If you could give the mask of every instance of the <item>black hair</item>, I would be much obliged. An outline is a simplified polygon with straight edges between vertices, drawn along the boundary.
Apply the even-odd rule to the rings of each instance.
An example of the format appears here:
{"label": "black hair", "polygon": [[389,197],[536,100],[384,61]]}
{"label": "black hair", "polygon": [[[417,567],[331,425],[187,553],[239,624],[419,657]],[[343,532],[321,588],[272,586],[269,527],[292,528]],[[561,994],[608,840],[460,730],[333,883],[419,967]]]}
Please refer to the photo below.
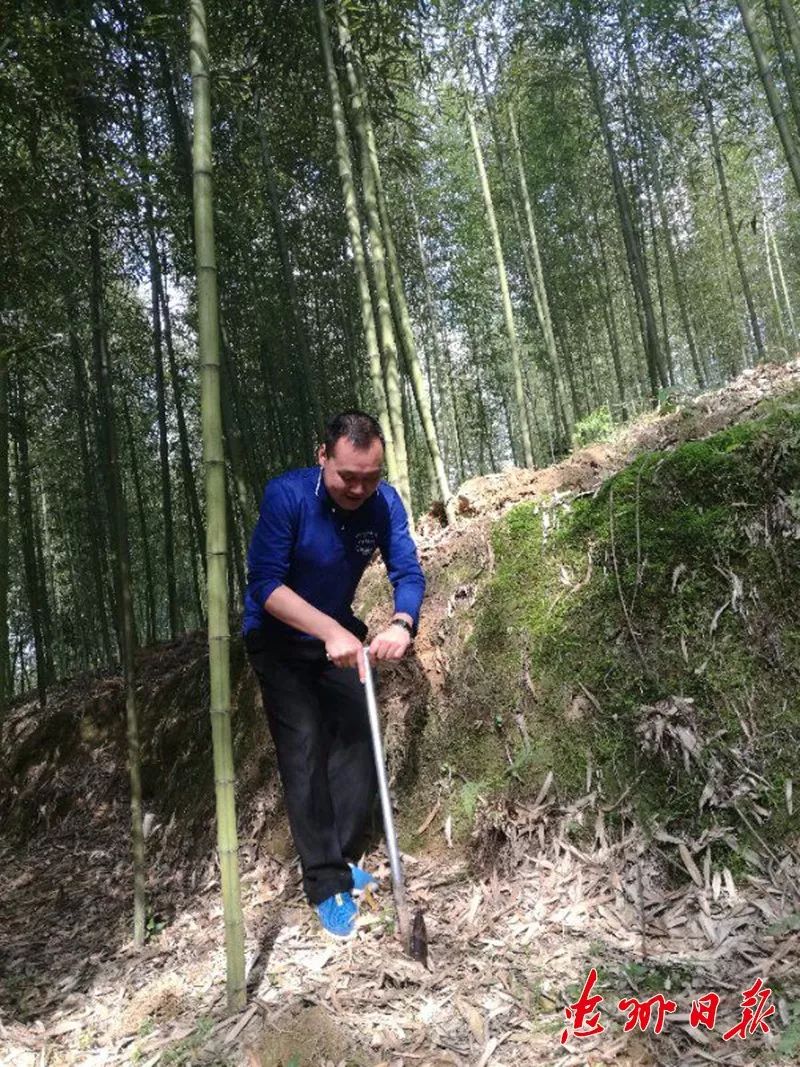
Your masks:
{"label": "black hair", "polygon": [[356,448],[365,449],[377,438],[385,448],[385,440],[378,421],[370,415],[358,410],[349,410],[336,415],[330,419],[326,425],[324,442],[327,455],[332,455],[337,442],[344,437]]}

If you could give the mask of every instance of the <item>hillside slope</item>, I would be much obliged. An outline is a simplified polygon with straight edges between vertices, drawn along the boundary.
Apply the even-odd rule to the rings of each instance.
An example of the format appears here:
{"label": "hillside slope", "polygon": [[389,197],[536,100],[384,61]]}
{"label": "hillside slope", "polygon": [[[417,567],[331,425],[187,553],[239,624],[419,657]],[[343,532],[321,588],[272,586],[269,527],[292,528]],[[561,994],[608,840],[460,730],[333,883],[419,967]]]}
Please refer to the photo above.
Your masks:
{"label": "hillside slope", "polygon": [[[322,944],[301,899],[260,701],[237,639],[232,647],[242,864],[254,996],[247,1016],[226,1022],[220,1009],[221,930],[215,862],[205,640],[201,633],[141,653],[139,672],[153,936],[143,959],[127,947],[129,896],[123,683],[110,671],[55,688],[46,712],[19,700],[2,727],[0,1041],[10,1063],[105,1063],[482,1063],[482,1067],[549,1062],[689,1063],[716,1055],[716,1038],[676,1020],[661,1036],[614,1032],[560,1049],[563,1012],[594,963],[608,995],[669,989],[684,1013],[697,992],[717,987],[734,1022],[743,972],[771,980],[781,1036],[725,1046],[729,1063],[792,1062],[798,1043],[797,830],[792,781],[798,748],[797,646],[800,629],[800,364],[754,370],[721,391],[644,421],[546,471],[512,471],[467,483],[459,492],[463,522],[447,531],[430,522],[419,543],[430,586],[415,658],[381,673],[387,744],[413,898],[427,908],[433,967],[424,973],[396,958],[386,894],[354,949],[332,950]],[[377,627],[389,611],[385,575],[375,566],[360,588],[362,613]]]}

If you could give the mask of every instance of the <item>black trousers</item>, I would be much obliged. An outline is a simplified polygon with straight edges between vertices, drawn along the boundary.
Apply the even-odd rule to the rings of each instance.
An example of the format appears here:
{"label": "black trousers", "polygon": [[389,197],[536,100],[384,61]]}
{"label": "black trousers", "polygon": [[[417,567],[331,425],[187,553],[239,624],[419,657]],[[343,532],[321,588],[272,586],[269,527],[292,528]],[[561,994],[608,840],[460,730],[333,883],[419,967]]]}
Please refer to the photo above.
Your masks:
{"label": "black trousers", "polygon": [[315,640],[278,641],[258,629],[244,636],[248,657],[259,680],[270,732],[274,741],[291,832],[302,865],[304,889],[310,903],[317,904],[336,893],[353,888],[348,860],[355,862],[361,854],[364,832],[378,788],[364,690],[355,668],[338,668],[327,660],[323,643]]}

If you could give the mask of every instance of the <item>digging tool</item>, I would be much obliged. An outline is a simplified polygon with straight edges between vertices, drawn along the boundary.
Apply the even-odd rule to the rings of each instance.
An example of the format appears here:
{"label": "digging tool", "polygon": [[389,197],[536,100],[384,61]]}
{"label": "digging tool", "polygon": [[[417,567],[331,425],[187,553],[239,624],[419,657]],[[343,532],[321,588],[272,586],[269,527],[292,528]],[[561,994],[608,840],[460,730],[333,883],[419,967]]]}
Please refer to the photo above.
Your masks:
{"label": "digging tool", "polygon": [[404,874],[396,835],[384,757],[379,716],[373,676],[368,648],[364,648],[364,656],[366,697],[382,813],[385,837],[391,872],[393,896],[398,930],[406,953],[427,967],[427,935],[422,909],[417,909],[411,922],[405,891]]}

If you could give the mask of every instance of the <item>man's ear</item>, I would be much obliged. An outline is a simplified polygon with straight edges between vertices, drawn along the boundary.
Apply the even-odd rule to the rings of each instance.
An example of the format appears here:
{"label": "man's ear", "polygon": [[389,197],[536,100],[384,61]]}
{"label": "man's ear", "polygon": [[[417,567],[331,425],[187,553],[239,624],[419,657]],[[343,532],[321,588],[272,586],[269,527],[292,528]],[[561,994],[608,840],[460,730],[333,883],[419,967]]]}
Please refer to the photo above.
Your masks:
{"label": "man's ear", "polygon": [[319,464],[322,465],[324,461],[328,458],[327,455],[326,445],[324,443],[319,446],[317,456]]}

